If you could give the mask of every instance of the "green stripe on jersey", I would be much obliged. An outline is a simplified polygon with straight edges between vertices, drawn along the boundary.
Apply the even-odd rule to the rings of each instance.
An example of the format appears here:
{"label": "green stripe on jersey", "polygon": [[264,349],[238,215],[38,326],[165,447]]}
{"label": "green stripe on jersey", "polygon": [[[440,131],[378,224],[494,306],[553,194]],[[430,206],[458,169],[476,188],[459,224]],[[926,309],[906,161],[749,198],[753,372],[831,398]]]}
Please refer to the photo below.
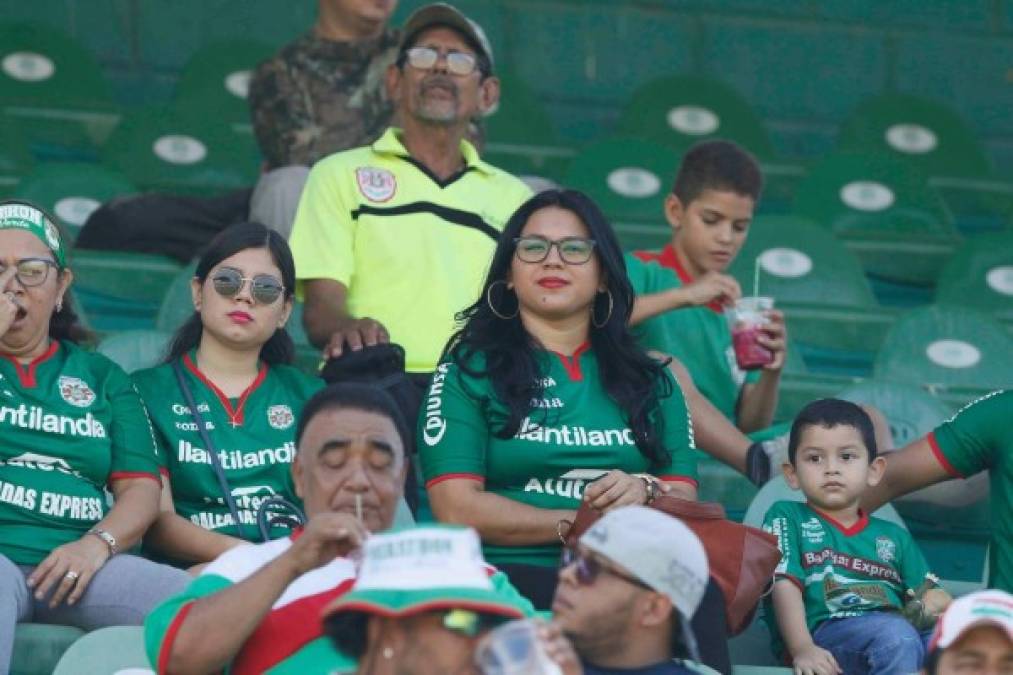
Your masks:
{"label": "green stripe on jersey", "polygon": [[[278,495],[298,505],[291,476],[291,464],[296,454],[295,439],[296,421],[304,404],[324,383],[288,366],[266,366],[262,381],[251,390],[238,415],[239,400],[228,401],[228,406],[196,368],[184,367],[184,374],[213,441],[239,511],[243,539],[260,540],[255,517],[261,501]],[[151,417],[163,467],[168,473],[177,513],[197,525],[229,536],[240,536],[224,499],[210,459],[171,366],[167,364],[134,373],[133,378]],[[278,527],[271,532],[273,537],[286,535],[290,530]]]}
{"label": "green stripe on jersey", "polygon": [[[489,380],[470,377],[451,361],[439,365],[420,415],[418,437],[423,472],[427,483],[460,475],[484,479],[485,490],[534,507],[549,509],[578,509],[585,486],[612,468],[634,473],[652,470],[638,448],[618,406],[604,390],[593,351],[579,351],[574,357],[564,357],[548,352],[539,352],[543,392],[513,438],[501,439],[493,434],[505,418],[507,408],[498,402]],[[661,401],[664,424],[664,446],[672,456],[667,465],[650,472],[657,475],[695,480],[697,475],[691,424],[680,387],[665,371],[674,393]],[[556,565],[560,554],[558,542],[537,546],[511,547],[484,545],[485,558],[492,564],[518,563]]]}
{"label": "green stripe on jersey", "polygon": [[157,466],[151,431],[140,400],[127,375],[110,360],[66,342],[52,344],[49,351],[26,368],[8,358],[0,356],[0,533],[0,553],[19,565],[37,565],[56,547],[78,539],[106,515],[108,508],[105,487],[110,480],[146,475],[157,479]]}

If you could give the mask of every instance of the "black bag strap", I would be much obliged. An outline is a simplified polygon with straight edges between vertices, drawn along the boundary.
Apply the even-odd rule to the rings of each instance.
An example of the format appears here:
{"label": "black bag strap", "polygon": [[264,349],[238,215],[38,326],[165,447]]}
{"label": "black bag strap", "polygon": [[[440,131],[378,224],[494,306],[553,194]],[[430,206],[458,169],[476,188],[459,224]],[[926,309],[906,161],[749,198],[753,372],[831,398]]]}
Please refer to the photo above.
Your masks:
{"label": "black bag strap", "polygon": [[212,466],[217,478],[227,506],[236,524],[238,534],[240,538],[246,539],[243,534],[243,528],[239,516],[238,509],[215,446],[207,432],[204,420],[198,409],[192,392],[187,382],[179,361],[175,359],[172,363],[172,368],[176,377],[179,388],[185,399],[206,450],[210,457]]}

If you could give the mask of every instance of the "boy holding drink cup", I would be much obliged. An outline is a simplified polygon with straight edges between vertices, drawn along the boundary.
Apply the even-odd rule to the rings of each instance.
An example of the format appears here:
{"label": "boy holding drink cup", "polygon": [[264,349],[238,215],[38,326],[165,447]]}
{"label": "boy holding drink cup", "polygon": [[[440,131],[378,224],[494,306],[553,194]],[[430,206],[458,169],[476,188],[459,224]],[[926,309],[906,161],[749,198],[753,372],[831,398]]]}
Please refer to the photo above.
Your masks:
{"label": "boy holding drink cup", "polygon": [[776,408],[781,371],[785,362],[786,334],[783,314],[773,308],[772,298],[744,297],[737,281],[726,273],[745,241],[764,179],[755,158],[731,141],[716,140],[699,143],[687,150],[663,209],[672,230],[671,240],[661,251],[639,251],[625,256],[629,277],[638,296],[630,319],[645,346],[667,353],[683,362],[701,393],[745,433],[769,428]]}

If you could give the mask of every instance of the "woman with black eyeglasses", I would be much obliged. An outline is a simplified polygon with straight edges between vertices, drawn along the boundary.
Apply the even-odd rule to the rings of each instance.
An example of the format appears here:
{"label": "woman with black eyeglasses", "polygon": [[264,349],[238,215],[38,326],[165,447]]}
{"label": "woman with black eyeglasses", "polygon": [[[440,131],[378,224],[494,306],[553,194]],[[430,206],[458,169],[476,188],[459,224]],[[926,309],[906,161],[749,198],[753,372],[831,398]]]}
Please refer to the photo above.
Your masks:
{"label": "woman with black eyeglasses", "polygon": [[[157,515],[160,484],[152,436],[142,404],[127,375],[106,357],[82,349],[77,343],[86,336],[71,307],[68,292],[73,279],[63,237],[54,218],[32,204],[19,201],[0,201],[0,673],[9,672],[16,623],[28,622],[73,625],[89,630],[111,625],[138,624],[155,605],[186,586],[186,573],[120,552],[132,548]],[[106,486],[114,496],[112,505],[107,501]]]}
{"label": "woman with black eyeglasses", "polygon": [[[206,563],[240,542],[261,539],[258,511],[265,500],[280,497],[298,506],[290,471],[295,455],[295,422],[304,402],[323,384],[290,366],[295,348],[284,327],[292,311],[295,275],[291,253],[283,237],[260,224],[246,223],[232,226],[216,236],[200,259],[192,283],[194,314],[176,333],[163,365],[134,373],[133,380],[147,407],[155,432],[163,478],[161,513],[144,541],[153,552],[179,564]],[[288,534],[289,530],[277,522],[267,527],[271,539]]]}
{"label": "woman with black eyeglasses", "polygon": [[500,239],[479,301],[463,312],[464,325],[450,343],[420,413],[418,441],[428,494],[437,519],[474,526],[482,537],[486,559],[506,572],[518,589],[542,609],[550,606],[560,553],[561,523],[572,520],[582,500],[605,512],[623,505],[649,503],[660,491],[695,500],[697,479],[692,429],[681,388],[662,360],[639,349],[627,327],[633,296],[616,236],[596,205],[580,192],[552,189],[529,199],[509,220]]}

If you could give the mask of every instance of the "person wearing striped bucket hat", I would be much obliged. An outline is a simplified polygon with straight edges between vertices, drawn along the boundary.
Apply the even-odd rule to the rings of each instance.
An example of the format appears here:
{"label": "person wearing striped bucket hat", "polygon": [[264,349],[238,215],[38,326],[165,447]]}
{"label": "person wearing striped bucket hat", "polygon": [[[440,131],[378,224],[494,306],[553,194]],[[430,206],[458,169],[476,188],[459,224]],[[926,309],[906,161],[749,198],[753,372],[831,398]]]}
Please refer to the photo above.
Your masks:
{"label": "person wearing striped bucket hat", "polygon": [[923,672],[932,675],[1008,675],[1013,672],[1013,595],[1000,590],[984,590],[956,599],[939,619],[928,647],[928,653]]}
{"label": "person wearing striped bucket hat", "polygon": [[365,543],[362,563],[356,582],[350,591],[333,601],[323,612],[325,631],[342,653],[359,660],[357,674],[458,675],[476,673],[472,654],[479,638],[495,625],[524,615],[515,600],[495,589],[489,578],[493,570],[482,558],[480,539],[473,529],[449,526],[427,526],[371,536]]}

